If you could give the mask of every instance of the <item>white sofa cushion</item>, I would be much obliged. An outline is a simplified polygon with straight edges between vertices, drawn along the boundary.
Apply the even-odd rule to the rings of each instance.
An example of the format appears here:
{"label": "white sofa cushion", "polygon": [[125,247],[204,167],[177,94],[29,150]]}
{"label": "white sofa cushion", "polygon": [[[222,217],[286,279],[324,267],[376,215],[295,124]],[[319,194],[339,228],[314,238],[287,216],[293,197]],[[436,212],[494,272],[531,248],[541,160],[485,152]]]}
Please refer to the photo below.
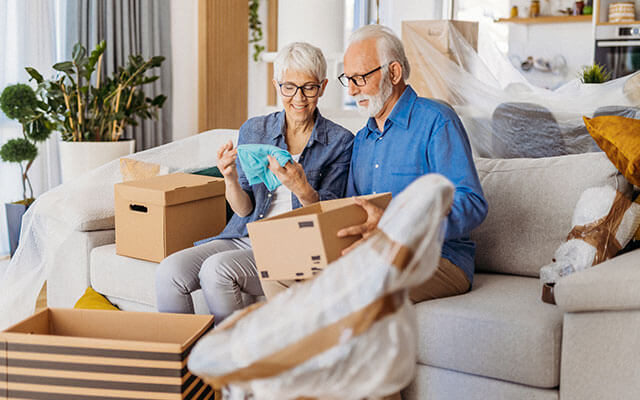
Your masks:
{"label": "white sofa cushion", "polygon": [[559,385],[563,313],[557,307],[541,302],[539,280],[532,278],[494,274],[476,274],[472,291],[464,295],[423,302],[416,305],[419,336],[418,363],[542,388],[553,388]]}
{"label": "white sofa cushion", "polygon": [[602,152],[533,159],[476,159],[476,165],[485,196],[489,204],[489,211],[486,220],[470,235],[476,243],[476,270],[538,277],[540,268],[552,261],[555,250],[564,242],[571,227],[571,218],[578,199],[584,190],[591,187],[610,185],[624,194],[630,195],[632,187]]}
{"label": "white sofa cushion", "polygon": [[[98,292],[104,295],[114,304],[122,310],[129,311],[157,311],[155,283],[155,271],[159,264],[117,255],[115,249],[115,243],[95,248],[91,251],[90,272],[91,286]],[[191,294],[196,314],[210,314],[202,290],[198,289]],[[248,294],[243,294],[243,300],[246,306],[258,300],[265,300],[262,296],[255,298]]]}
{"label": "white sofa cushion", "polygon": [[[115,243],[103,246],[94,248],[91,253],[90,271],[91,285],[96,291],[104,295],[117,306],[126,311],[156,311],[155,270],[159,264],[117,255],[115,251]],[[201,290],[197,290],[192,295],[195,312],[199,314],[209,314],[208,308]]]}
{"label": "white sofa cushion", "polygon": [[478,376],[429,366],[418,365],[416,377],[412,384],[402,392],[402,400],[449,400],[453,399],[478,400],[512,399],[517,400],[558,400],[558,391],[554,389],[542,389]]}

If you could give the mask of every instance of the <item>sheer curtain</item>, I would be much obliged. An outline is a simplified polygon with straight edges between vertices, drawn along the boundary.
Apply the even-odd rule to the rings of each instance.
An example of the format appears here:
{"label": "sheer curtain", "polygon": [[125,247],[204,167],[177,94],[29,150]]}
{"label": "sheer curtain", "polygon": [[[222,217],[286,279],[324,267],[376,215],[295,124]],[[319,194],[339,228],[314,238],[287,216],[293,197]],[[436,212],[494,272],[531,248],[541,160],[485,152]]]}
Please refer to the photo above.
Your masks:
{"label": "sheer curtain", "polygon": [[[42,0],[0,0],[0,90],[11,84],[28,82],[29,77],[23,67],[33,66],[45,76],[50,76],[53,72],[51,67],[57,60],[56,47],[56,20],[61,17],[56,11],[58,1]],[[58,162],[55,152],[56,138],[53,134],[50,139],[39,146],[39,154],[31,168],[29,173],[35,197],[59,183]],[[4,203],[22,200],[22,191],[19,165],[12,163],[8,163],[0,161],[0,202],[0,241],[0,256],[9,253]],[[7,119],[0,111],[0,146],[10,139],[22,136],[21,127],[16,121]]]}

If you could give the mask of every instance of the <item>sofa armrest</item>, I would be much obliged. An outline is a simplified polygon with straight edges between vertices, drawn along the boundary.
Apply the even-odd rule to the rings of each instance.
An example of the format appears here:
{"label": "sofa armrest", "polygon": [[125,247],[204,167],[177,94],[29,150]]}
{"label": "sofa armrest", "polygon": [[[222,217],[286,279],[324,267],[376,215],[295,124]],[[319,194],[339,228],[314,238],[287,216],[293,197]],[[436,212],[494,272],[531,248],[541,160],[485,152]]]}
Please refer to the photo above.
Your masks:
{"label": "sofa armrest", "polygon": [[556,283],[554,290],[555,299],[558,306],[565,312],[599,311],[620,310],[640,310],[640,259],[640,248],[597,265],[587,270],[564,277]]}

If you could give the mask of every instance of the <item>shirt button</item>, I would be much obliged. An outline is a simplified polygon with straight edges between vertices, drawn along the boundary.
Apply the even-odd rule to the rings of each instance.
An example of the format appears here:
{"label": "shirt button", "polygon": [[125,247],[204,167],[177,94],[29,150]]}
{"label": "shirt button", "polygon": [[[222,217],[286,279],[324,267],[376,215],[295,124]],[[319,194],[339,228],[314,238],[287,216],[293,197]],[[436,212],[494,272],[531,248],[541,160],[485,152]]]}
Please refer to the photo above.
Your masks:
{"label": "shirt button", "polygon": [[267,193],[269,194],[267,195],[269,198],[273,196],[272,195],[271,193]]}
{"label": "shirt button", "polygon": [[259,218],[263,218],[264,216],[265,215],[261,214],[260,213]]}
{"label": "shirt button", "polygon": [[375,164],[375,168],[379,168],[379,164]]}

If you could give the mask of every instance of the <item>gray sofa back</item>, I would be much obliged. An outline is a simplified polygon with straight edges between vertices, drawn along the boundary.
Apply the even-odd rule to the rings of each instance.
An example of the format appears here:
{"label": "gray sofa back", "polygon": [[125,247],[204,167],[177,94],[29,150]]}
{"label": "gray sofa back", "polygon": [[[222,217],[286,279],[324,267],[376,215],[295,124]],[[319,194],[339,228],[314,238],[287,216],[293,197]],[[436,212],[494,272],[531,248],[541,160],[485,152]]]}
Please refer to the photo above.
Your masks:
{"label": "gray sofa back", "polygon": [[565,239],[571,228],[571,220],[574,208],[582,192],[587,188],[608,185],[630,196],[632,187],[602,152],[533,159],[492,159],[476,158],[476,165],[485,196],[489,204],[488,216],[481,226],[473,231],[471,237],[476,243],[476,272],[491,272],[538,277],[540,268],[551,262],[555,250]]}

